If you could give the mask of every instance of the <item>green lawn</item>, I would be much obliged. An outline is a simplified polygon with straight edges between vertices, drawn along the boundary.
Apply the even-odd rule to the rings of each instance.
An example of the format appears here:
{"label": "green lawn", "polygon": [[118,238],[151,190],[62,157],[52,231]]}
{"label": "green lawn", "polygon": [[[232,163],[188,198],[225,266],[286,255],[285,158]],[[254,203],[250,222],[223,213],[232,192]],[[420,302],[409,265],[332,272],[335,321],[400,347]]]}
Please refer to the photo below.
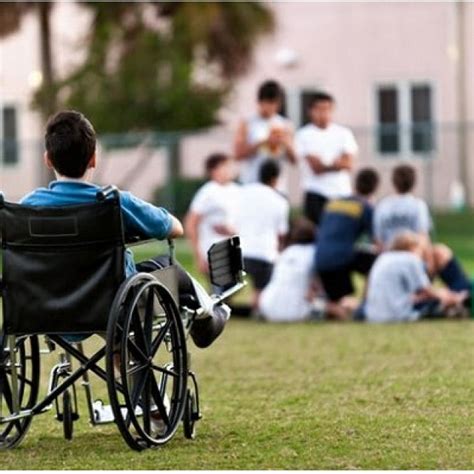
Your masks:
{"label": "green lawn", "polygon": [[[470,321],[456,322],[427,322],[405,325],[320,324],[274,325],[234,319],[224,334],[209,350],[192,349],[194,369],[199,374],[204,417],[196,441],[186,441],[180,431],[172,442],[164,448],[138,453],[130,452],[113,425],[93,428],[88,425],[83,396],[79,387],[83,416],[76,426],[76,438],[71,442],[63,441],[61,426],[50,413],[37,417],[24,443],[17,450],[0,453],[2,469],[272,469],[345,469],[354,468],[377,469],[473,469],[474,324]],[[453,247],[470,273],[474,274],[474,219],[472,214],[462,216],[438,216],[437,221],[437,240],[446,242]],[[188,266],[191,262],[187,247],[181,243],[179,250],[181,260]],[[158,251],[155,246],[137,251],[137,257],[142,258]],[[56,356],[44,357],[43,371],[45,376]],[[105,387],[99,381],[95,385],[98,396],[105,397]]]}

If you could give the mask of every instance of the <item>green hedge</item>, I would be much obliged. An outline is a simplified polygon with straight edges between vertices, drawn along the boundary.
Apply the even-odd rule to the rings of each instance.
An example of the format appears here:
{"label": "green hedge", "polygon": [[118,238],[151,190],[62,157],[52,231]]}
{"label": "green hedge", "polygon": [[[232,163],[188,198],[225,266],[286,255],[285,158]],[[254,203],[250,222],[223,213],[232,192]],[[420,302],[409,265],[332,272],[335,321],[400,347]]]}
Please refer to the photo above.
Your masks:
{"label": "green hedge", "polygon": [[199,188],[205,183],[205,180],[201,178],[184,178],[180,177],[169,180],[167,184],[164,186],[157,188],[154,193],[154,203],[167,209],[181,219],[185,215],[194,196]]}

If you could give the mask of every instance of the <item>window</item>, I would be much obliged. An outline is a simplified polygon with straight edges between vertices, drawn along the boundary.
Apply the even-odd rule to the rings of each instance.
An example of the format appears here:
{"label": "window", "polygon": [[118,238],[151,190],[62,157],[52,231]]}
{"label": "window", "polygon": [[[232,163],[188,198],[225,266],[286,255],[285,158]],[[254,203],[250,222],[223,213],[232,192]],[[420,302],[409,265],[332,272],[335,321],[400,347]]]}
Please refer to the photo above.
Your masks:
{"label": "window", "polygon": [[308,123],[309,122],[308,113],[308,108],[311,98],[318,89],[310,86],[305,87],[300,87],[288,89],[286,96],[285,109],[286,115],[291,121],[296,129]]}
{"label": "window", "polygon": [[377,88],[376,98],[377,134],[376,140],[378,153],[385,155],[404,154],[429,154],[434,148],[434,132],[432,112],[432,90],[429,84],[413,84],[399,83],[401,84],[382,85]]}
{"label": "window", "polygon": [[18,152],[17,129],[17,118],[16,109],[12,106],[5,106],[2,108],[1,125],[1,134],[0,136],[1,140],[3,164],[14,164],[18,162]]}
{"label": "window", "polygon": [[433,148],[433,127],[431,113],[431,90],[429,86],[425,85],[417,85],[411,87],[411,119],[412,123],[411,136],[411,149],[415,152],[430,152]]}
{"label": "window", "polygon": [[396,88],[392,87],[379,89],[378,94],[378,120],[379,124],[378,145],[378,150],[382,153],[398,153],[400,149],[400,135],[399,122],[398,99],[398,92]]}

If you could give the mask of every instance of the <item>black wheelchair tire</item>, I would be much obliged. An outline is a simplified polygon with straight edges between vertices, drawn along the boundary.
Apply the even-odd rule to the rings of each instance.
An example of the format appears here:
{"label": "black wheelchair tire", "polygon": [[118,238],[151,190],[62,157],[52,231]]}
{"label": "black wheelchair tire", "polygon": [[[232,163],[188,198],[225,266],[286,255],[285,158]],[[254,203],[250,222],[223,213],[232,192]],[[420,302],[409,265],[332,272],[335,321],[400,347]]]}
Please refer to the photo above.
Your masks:
{"label": "black wheelchair tire", "polygon": [[196,402],[195,397],[191,390],[188,389],[188,393],[187,398],[185,410],[183,416],[183,429],[184,435],[186,439],[194,440],[196,437],[196,420],[194,415],[196,408],[195,406]]}
{"label": "black wheelchair tire", "polygon": [[[16,338],[16,344],[18,352],[18,361],[20,366],[18,391],[20,404],[20,410],[27,410],[33,408],[37,401],[39,392],[40,370],[40,363],[39,344],[37,336],[24,336]],[[0,425],[0,450],[11,449],[19,445],[27,433],[32,421],[32,415],[12,422]],[[9,378],[9,371],[7,365],[8,356],[4,350],[5,337],[2,333],[0,336],[0,395],[4,410],[6,408],[10,410],[8,400],[11,395],[11,388]],[[26,395],[28,385],[30,392]],[[30,372],[29,379],[27,372]]]}
{"label": "black wheelchair tire", "polygon": [[63,425],[63,432],[65,440],[72,440],[73,438],[74,423],[73,416],[73,412],[72,399],[70,391],[66,390],[63,395],[62,399],[63,421],[62,419]]}

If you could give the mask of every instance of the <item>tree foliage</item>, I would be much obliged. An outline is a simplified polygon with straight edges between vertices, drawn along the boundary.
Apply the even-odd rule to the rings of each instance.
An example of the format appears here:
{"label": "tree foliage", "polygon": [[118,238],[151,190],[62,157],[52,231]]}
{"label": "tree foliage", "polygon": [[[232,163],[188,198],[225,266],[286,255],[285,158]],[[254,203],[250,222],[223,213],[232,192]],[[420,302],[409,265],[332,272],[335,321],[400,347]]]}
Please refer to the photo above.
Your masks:
{"label": "tree foliage", "polygon": [[[70,74],[56,83],[56,91],[64,106],[84,111],[101,132],[120,132],[132,130],[181,130],[209,126],[216,122],[216,115],[234,80],[248,69],[251,63],[253,48],[260,35],[272,31],[273,19],[271,12],[259,2],[125,2],[112,4],[104,2],[81,2],[93,15],[91,30],[87,40],[87,53],[85,62]],[[42,98],[40,89],[37,99]]]}

